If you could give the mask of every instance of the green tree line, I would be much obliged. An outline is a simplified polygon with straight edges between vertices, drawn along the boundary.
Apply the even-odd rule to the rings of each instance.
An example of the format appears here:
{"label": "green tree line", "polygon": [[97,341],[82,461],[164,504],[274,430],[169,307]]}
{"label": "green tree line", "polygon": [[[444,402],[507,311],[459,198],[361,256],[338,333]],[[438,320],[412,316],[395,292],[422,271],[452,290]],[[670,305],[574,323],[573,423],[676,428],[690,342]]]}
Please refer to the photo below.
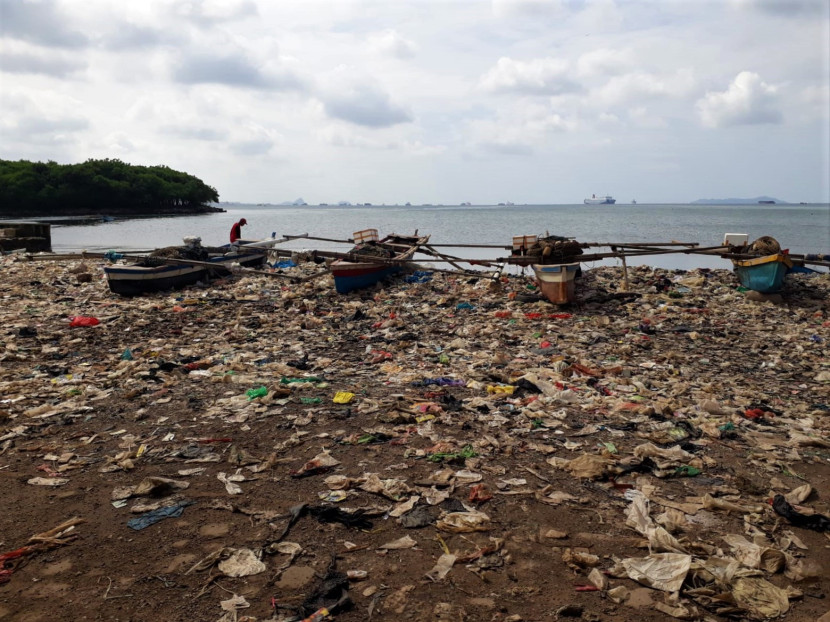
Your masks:
{"label": "green tree line", "polygon": [[218,202],[218,191],[192,175],[163,166],[145,166],[131,165],[116,159],[90,160],[83,163],[71,164],[0,160],[0,215],[17,217],[73,214],[168,213],[188,213],[220,210],[207,206],[211,202]]}

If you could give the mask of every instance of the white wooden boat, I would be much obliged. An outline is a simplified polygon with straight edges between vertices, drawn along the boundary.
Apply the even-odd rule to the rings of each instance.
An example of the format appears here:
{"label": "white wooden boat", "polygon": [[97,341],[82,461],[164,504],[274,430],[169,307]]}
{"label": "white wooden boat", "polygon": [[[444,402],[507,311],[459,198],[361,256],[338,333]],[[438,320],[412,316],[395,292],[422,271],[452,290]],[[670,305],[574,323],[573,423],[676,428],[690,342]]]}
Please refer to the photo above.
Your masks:
{"label": "white wooden boat", "polygon": [[575,279],[580,267],[580,263],[572,263],[568,264],[548,265],[535,264],[531,265],[540,289],[545,297],[554,304],[565,304],[575,301]]}
{"label": "white wooden boat", "polygon": [[114,293],[126,296],[133,296],[151,292],[182,288],[213,277],[229,276],[233,263],[248,268],[264,265],[267,253],[267,247],[274,244],[267,239],[265,242],[245,242],[235,245],[226,244],[220,248],[223,252],[209,254],[206,261],[192,261],[185,259],[148,257],[140,263],[132,264],[117,264],[103,267],[110,290]]}

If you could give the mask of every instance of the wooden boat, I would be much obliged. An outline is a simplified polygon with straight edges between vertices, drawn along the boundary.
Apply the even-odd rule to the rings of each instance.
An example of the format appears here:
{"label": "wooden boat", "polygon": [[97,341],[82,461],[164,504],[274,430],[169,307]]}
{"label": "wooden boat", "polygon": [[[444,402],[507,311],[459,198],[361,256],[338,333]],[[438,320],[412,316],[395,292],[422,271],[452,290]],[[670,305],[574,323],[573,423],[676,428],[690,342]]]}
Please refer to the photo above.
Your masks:
{"label": "wooden boat", "polygon": [[732,259],[734,271],[743,287],[762,293],[774,293],[780,291],[783,285],[784,277],[793,265],[792,261],[785,253],[776,254],[747,259]]}
{"label": "wooden boat", "polygon": [[334,278],[336,291],[342,294],[372,286],[388,276],[400,272],[405,262],[411,260],[418,247],[427,243],[430,236],[406,235],[391,234],[378,241],[377,229],[369,229],[354,233],[354,241],[358,243],[348,254],[348,258],[337,258],[329,267]]}
{"label": "wooden boat", "polygon": [[187,259],[165,258],[147,258],[143,263],[105,266],[104,270],[110,290],[114,293],[126,296],[133,296],[151,292],[182,288],[196,283],[210,277],[220,277],[230,275],[232,264],[237,263],[241,266],[249,268],[260,266],[265,262],[267,251],[260,245],[264,243],[242,241],[241,245],[235,246],[228,244],[218,247],[225,252],[209,254],[206,261],[192,261]]}
{"label": "wooden boat", "polygon": [[551,302],[555,304],[565,304],[575,301],[575,278],[579,272],[580,264],[575,262],[570,264],[548,265],[532,264],[532,268],[535,274],[537,282],[544,296]]}

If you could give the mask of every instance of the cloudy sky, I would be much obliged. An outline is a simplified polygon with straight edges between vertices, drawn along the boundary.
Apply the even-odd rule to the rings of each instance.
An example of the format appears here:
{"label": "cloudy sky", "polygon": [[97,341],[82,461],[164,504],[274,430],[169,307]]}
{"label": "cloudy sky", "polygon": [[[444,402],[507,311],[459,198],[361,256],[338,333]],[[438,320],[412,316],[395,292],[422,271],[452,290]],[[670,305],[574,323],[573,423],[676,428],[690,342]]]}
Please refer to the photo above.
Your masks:
{"label": "cloudy sky", "polygon": [[194,174],[218,189],[222,201],[279,202],[303,197],[308,203],[347,201],[381,203],[573,203],[593,193],[611,193],[623,202],[684,202],[702,198],[771,196],[794,202],[830,201],[830,4],[827,0],[481,0],[0,0],[0,158],[78,162],[91,158],[117,158],[133,164],[162,164]]}

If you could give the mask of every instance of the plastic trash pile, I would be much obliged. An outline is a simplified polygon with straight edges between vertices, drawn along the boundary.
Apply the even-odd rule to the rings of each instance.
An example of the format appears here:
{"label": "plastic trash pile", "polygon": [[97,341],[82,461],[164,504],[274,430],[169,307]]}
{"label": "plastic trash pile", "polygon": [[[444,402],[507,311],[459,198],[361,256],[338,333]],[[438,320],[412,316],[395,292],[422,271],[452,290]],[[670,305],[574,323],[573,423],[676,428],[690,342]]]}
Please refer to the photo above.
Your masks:
{"label": "plastic trash pile", "polygon": [[[236,620],[519,620],[566,619],[711,620],[820,619],[828,610],[830,526],[830,324],[828,275],[789,276],[781,305],[751,299],[728,270],[684,272],[630,267],[628,292],[616,267],[585,270],[575,305],[560,309],[543,300],[528,275],[514,275],[495,281],[424,272],[345,296],[335,294],[330,276],[300,282],[245,274],[214,285],[130,299],[112,296],[94,264],[3,259],[0,384],[0,616],[118,617],[135,610],[160,619]],[[284,266],[286,274],[310,275],[320,266]]]}

